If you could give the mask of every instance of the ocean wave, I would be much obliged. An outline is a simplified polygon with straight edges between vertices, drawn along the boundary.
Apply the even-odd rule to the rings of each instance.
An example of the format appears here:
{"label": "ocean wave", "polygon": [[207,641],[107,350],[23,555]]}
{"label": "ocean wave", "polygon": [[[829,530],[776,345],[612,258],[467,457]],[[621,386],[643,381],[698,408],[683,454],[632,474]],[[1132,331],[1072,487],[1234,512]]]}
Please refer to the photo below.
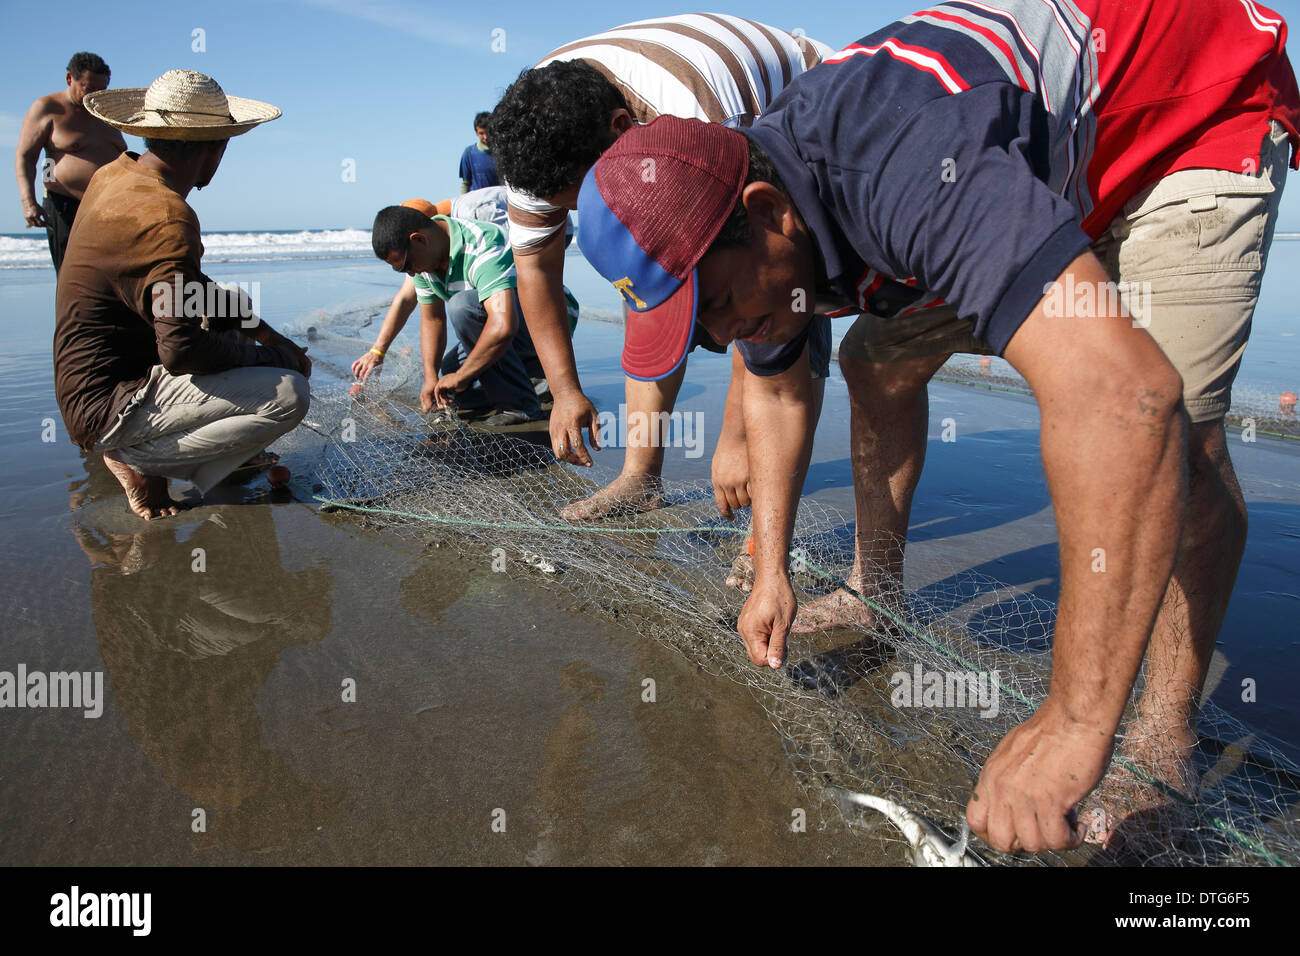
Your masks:
{"label": "ocean wave", "polygon": [[[205,261],[242,261],[341,258],[371,256],[370,233],[359,229],[338,229],[334,230],[305,230],[294,232],[220,232],[203,235]],[[0,234],[0,268],[51,268],[47,240],[37,232],[33,238]]]}

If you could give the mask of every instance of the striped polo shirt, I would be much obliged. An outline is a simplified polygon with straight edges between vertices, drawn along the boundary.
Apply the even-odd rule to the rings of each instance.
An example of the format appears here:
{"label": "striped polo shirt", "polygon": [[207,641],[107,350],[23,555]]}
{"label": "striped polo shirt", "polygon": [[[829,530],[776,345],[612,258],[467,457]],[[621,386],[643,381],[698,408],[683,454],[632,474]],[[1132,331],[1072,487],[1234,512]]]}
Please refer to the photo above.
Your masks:
{"label": "striped polo shirt", "polygon": [[973,321],[976,337],[1000,353],[1052,283],[1144,187],[1180,169],[1207,168],[1257,175],[1270,122],[1278,122],[1297,143],[1300,94],[1285,48],[1287,27],[1279,15],[1253,0],[951,0],[904,18],[850,45],[795,82],[746,133],[767,151],[807,225],[828,280],[867,313],[889,318],[945,302]]}
{"label": "striped polo shirt", "polygon": [[480,301],[485,301],[497,293],[514,289],[517,283],[514,263],[504,230],[492,223],[437,215],[430,218],[447,223],[450,239],[449,264],[446,275],[441,276],[431,273],[417,273],[413,278],[419,304],[432,304],[435,300],[448,301],[455,293],[472,289],[477,292]]}
{"label": "striped polo shirt", "polygon": [[[636,122],[644,124],[664,114],[747,128],[794,78],[811,69],[835,51],[810,38],[735,16],[703,13],[672,16],[626,24],[555,49],[535,65],[539,68],[560,61],[583,60],[601,72],[623,95]],[[511,242],[517,255],[534,253],[564,224],[566,210],[525,193],[509,190]]]}

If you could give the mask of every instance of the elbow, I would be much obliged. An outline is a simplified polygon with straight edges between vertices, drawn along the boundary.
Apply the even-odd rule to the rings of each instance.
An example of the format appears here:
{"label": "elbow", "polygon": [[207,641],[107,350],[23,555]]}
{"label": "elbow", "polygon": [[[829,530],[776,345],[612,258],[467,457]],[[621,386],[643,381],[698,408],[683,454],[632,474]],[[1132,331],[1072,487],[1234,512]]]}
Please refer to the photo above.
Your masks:
{"label": "elbow", "polygon": [[201,371],[190,350],[182,346],[167,345],[158,347],[159,363],[172,375],[196,374]]}

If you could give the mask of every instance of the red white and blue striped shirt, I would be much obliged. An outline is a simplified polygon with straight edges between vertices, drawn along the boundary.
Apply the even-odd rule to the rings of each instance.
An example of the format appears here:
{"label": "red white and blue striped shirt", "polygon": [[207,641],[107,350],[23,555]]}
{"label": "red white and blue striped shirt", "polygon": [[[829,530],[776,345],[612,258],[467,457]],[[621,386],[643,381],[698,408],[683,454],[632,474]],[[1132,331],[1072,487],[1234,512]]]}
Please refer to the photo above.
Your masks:
{"label": "red white and blue striped shirt", "polygon": [[913,14],[845,48],[793,82],[747,133],[769,153],[811,230],[830,279],[861,308],[889,317],[947,301],[975,322],[976,336],[1000,352],[1041,298],[1042,292],[1141,189],[1178,170],[1199,167],[1255,173],[1271,120],[1279,121],[1297,142],[1300,95],[1285,49],[1286,26],[1280,16],[1253,0],[953,0]]}

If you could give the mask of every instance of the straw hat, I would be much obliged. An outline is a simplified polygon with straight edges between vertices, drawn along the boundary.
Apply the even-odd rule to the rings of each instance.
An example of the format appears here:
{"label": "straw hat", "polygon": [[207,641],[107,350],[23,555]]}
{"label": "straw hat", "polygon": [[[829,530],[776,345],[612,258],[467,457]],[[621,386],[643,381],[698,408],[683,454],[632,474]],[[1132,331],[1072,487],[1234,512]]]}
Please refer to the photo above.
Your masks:
{"label": "straw hat", "polygon": [[190,70],[171,70],[156,79],[147,90],[142,88],[109,89],[87,95],[82,103],[92,115],[121,131],[142,137],[177,140],[204,141],[225,139],[242,134],[257,125],[278,118],[282,112],[270,104],[240,97],[227,96],[212,77]]}

